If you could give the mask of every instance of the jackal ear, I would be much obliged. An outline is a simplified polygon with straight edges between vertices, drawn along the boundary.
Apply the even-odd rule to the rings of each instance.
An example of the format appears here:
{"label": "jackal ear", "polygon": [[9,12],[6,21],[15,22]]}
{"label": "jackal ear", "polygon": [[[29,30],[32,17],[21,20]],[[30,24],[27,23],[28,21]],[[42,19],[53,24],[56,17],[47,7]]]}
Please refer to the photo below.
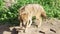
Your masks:
{"label": "jackal ear", "polygon": [[25,6],[23,6],[19,9],[22,10],[26,9],[25,8]]}
{"label": "jackal ear", "polygon": [[21,7],[16,11],[20,11],[25,9],[25,6],[23,6]]}

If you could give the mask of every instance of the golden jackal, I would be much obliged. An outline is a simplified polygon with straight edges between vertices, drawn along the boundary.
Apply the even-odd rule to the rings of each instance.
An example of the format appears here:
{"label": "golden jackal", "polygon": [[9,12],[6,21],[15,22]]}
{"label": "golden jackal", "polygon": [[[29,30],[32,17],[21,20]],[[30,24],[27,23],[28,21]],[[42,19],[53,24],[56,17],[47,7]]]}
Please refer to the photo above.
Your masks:
{"label": "golden jackal", "polygon": [[42,16],[45,17],[46,17],[46,13],[42,6],[38,4],[27,4],[29,5],[22,6],[19,10],[19,15],[20,25],[21,23],[23,27],[24,26],[26,28],[30,27],[32,23],[32,17],[35,16],[37,21],[38,21],[39,25],[38,23],[38,27],[40,27],[42,22]]}

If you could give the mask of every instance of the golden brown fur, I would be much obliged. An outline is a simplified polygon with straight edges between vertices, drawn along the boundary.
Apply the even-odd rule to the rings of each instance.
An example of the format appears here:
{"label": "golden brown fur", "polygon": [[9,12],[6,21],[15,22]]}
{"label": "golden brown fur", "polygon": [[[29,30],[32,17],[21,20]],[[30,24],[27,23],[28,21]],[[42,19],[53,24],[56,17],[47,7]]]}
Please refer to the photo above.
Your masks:
{"label": "golden brown fur", "polygon": [[[32,22],[32,17],[35,16],[36,16],[36,20],[38,20],[38,24],[39,22],[38,27],[40,27],[42,22],[42,17],[40,16],[46,17],[46,13],[42,6],[38,4],[29,4],[27,5],[26,5],[20,8],[19,11],[19,19],[22,24],[23,25],[27,28],[26,29],[31,26]],[[30,22],[29,23],[29,21],[30,21]]]}

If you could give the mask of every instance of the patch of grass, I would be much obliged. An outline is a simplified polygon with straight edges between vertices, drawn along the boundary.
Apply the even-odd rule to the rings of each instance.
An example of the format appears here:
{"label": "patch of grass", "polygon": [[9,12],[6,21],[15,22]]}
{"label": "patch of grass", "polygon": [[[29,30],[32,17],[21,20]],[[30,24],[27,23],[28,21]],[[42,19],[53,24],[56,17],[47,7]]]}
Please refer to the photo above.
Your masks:
{"label": "patch of grass", "polygon": [[[26,4],[39,4],[42,5],[46,12],[47,15],[48,17],[51,17],[51,18],[54,17],[54,18],[57,18],[60,19],[60,0],[16,0],[18,2],[14,4],[11,7],[8,8],[6,8],[4,0],[0,0],[0,24],[4,24],[5,22],[7,22],[8,19],[11,19],[8,21],[9,23],[14,24],[15,23],[16,24],[19,21],[17,20],[18,18],[14,18],[14,17],[18,17],[18,11],[17,11],[22,6],[26,5]],[[16,21],[15,20],[16,20]],[[16,22],[16,23],[15,22]]]}

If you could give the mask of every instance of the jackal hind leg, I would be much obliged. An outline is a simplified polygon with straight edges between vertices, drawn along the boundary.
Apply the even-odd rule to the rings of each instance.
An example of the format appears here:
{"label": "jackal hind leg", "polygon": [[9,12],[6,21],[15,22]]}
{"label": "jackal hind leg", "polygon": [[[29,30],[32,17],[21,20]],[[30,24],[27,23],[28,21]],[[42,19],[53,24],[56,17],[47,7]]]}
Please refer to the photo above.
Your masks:
{"label": "jackal hind leg", "polygon": [[37,25],[38,28],[41,27],[42,19],[40,16],[36,16],[36,18],[37,22],[36,22],[38,26]]}
{"label": "jackal hind leg", "polygon": [[42,22],[42,18],[40,16],[39,21],[38,29],[40,26],[41,28]]}

